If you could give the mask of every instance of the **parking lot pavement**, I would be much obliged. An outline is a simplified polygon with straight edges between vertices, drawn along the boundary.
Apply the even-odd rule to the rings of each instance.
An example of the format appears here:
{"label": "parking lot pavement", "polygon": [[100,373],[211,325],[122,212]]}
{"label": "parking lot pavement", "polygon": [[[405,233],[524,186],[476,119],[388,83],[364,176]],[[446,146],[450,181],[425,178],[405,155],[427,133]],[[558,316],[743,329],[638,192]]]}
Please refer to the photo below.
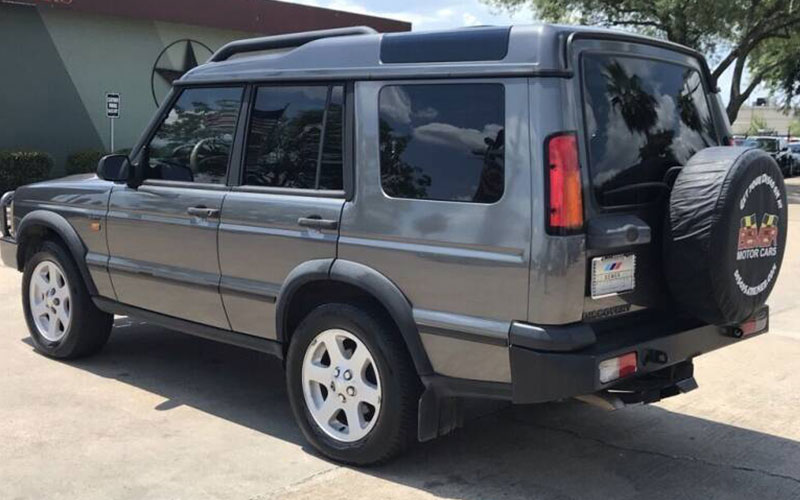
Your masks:
{"label": "parking lot pavement", "polygon": [[[452,498],[456,499],[563,498],[800,498],[800,270],[800,204],[790,207],[790,237],[782,274],[772,298],[772,333],[699,358],[695,363],[699,390],[660,403],[609,413],[575,402],[503,409],[474,420],[455,434],[418,446],[391,464],[363,470],[341,467],[321,459],[306,446],[291,417],[280,363],[268,356],[175,333],[121,317],[106,349],[94,358],[73,362],[55,362],[35,353],[27,337],[19,299],[20,274],[6,268],[0,269],[0,498],[153,499],[241,498],[254,499]],[[789,181],[790,201],[800,203],[800,182]]]}

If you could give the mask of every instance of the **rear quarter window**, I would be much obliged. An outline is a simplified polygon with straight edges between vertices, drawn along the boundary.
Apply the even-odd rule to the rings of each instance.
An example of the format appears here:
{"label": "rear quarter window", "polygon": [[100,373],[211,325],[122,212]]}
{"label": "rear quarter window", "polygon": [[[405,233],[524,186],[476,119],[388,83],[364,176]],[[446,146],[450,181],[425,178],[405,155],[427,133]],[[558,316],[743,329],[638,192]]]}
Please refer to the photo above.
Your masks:
{"label": "rear quarter window", "polygon": [[460,84],[424,84],[392,85],[382,88],[379,97],[381,186],[389,197],[476,203],[494,203],[502,197],[505,184],[504,157],[505,98],[503,84],[464,83]]}
{"label": "rear quarter window", "polygon": [[719,144],[701,76],[696,69],[679,64],[641,58],[589,53],[582,57],[582,85],[590,170],[595,198],[599,204],[605,207],[648,203],[656,200],[667,192],[665,176],[670,168],[683,165],[699,150]]}

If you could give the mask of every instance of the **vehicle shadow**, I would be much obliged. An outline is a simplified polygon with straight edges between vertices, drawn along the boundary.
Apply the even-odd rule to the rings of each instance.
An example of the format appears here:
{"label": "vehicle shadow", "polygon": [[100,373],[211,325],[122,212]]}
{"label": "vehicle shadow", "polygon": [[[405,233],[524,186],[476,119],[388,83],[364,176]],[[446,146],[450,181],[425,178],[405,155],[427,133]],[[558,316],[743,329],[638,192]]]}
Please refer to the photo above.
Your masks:
{"label": "vehicle shadow", "polygon": [[[344,470],[343,474],[360,475],[359,491],[367,491],[373,481],[377,497],[386,481],[399,484],[421,495],[470,500],[509,498],[747,498],[772,499],[800,498],[800,442],[672,412],[656,406],[637,407],[609,413],[575,401],[523,407],[506,407],[473,420],[456,433],[412,448],[405,456],[380,467]],[[289,442],[301,444],[306,452],[314,454],[295,425],[285,392],[282,363],[274,357],[177,333],[125,318],[118,318],[107,348],[97,357],[67,363],[74,367],[160,395],[166,399],[152,410],[165,412],[182,404]],[[325,481],[332,490],[325,498],[352,498],[353,481]],[[310,496],[319,485],[312,481],[304,485]]]}

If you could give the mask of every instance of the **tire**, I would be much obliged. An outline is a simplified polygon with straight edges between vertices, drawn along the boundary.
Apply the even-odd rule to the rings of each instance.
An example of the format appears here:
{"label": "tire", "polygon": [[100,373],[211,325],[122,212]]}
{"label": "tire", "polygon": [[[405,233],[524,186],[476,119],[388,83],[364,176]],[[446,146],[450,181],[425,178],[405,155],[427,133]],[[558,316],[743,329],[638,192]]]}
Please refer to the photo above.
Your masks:
{"label": "tire", "polygon": [[665,274],[673,297],[682,309],[708,323],[725,326],[735,325],[750,317],[763,306],[777,280],[785,250],[788,226],[786,190],[781,172],[774,159],[761,150],[735,147],[714,147],[700,151],[692,157],[677,177],[671,193],[668,217],[665,225],[664,250]]}
{"label": "tire", "polygon": [[80,273],[70,254],[60,245],[52,241],[45,241],[35,254],[25,263],[22,284],[22,294],[25,317],[35,348],[49,357],[61,359],[72,359],[90,355],[99,351],[107,342],[113,322],[113,315],[102,312],[93,303]]}
{"label": "tire", "polygon": [[[418,401],[421,391],[421,385],[401,337],[395,326],[373,310],[342,303],[320,305],[305,317],[292,336],[287,355],[287,390],[294,415],[305,438],[323,455],[336,461],[356,465],[370,465],[384,462],[404,451],[416,438]],[[338,363],[328,347],[335,344],[344,348]],[[363,360],[365,355],[369,357],[361,373],[356,377],[356,360]],[[364,419],[363,425],[351,428],[349,420],[359,418],[354,411]],[[318,376],[325,384],[313,381]],[[346,380],[349,369],[353,378]]]}

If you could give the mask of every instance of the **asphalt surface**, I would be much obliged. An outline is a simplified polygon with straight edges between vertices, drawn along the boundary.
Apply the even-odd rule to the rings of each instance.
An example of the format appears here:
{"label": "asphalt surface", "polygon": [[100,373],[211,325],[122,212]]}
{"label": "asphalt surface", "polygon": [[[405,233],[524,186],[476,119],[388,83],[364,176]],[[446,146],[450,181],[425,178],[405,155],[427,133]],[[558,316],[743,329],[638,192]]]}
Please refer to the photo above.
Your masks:
{"label": "asphalt surface", "polygon": [[0,268],[0,499],[198,499],[211,498],[266,499],[445,498],[449,499],[566,498],[704,498],[781,499],[800,498],[800,284],[800,179],[790,183],[790,236],[783,270],[771,300],[771,333],[698,358],[695,365],[700,389],[654,405],[634,407],[609,413],[574,401],[498,410],[476,419],[451,436],[417,446],[401,458],[384,466],[360,470],[338,466],[319,457],[304,442],[289,409],[280,362],[267,356],[172,332],[123,318],[118,319],[110,342],[99,356],[75,362],[57,362],[39,355],[32,349],[21,312],[18,272]]}

